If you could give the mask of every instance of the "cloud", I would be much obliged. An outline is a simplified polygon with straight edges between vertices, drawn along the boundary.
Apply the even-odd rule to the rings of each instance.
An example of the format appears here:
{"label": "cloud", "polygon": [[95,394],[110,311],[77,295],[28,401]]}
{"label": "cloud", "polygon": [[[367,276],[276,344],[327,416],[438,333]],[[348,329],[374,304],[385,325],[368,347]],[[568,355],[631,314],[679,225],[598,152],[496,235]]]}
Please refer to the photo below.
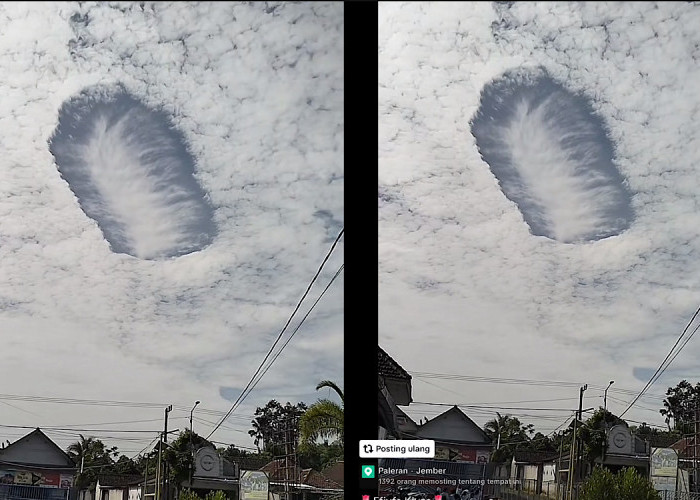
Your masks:
{"label": "cloud", "polygon": [[126,92],[116,89],[87,89],[64,105],[59,114],[59,126],[50,141],[50,148],[62,173],[87,215],[96,220],[113,251],[148,259],[177,256],[201,249],[211,242],[217,230],[212,220],[213,212],[204,193],[194,178],[194,160],[187,150],[182,135],[169,125],[166,117],[149,110]]}
{"label": "cloud", "polygon": [[[549,3],[441,4],[379,4],[379,340],[404,367],[420,371],[573,382],[573,386],[549,387],[433,379],[415,384],[414,400],[453,403],[512,401],[572,397],[560,408],[577,408],[578,385],[589,384],[585,401],[600,405],[607,381],[616,380],[609,392],[624,402],[608,402],[608,408],[619,413],[643,386],[633,368],[658,366],[700,303],[700,280],[696,271],[700,250],[696,157],[700,103],[691,83],[697,79],[698,35],[691,26],[700,20],[700,10],[691,4]],[[487,130],[503,158],[512,160],[509,180],[486,155],[484,141],[469,123],[481,111],[494,118]],[[535,67],[547,73],[547,87],[509,86],[504,76],[515,70],[531,73]],[[655,412],[634,408],[625,417],[662,425],[660,399],[642,399]],[[530,165],[534,174],[518,202],[505,187]],[[692,340],[673,364],[687,374],[698,349]],[[558,413],[551,418],[526,417],[539,428],[555,428],[567,415]],[[631,216],[618,226],[614,222],[627,192]],[[595,196],[587,175],[605,177],[601,198]],[[657,396],[676,383],[670,376],[651,388]],[[537,205],[548,218],[530,230]],[[615,154],[604,155],[602,128]],[[561,132],[574,133],[575,149],[561,137]],[[482,424],[494,414],[474,416]],[[581,141],[590,130],[596,141]],[[535,206],[535,183],[542,201]],[[504,115],[488,114],[498,108]]]}
{"label": "cloud", "polygon": [[603,238],[618,234],[629,226],[632,216],[630,197],[614,164],[614,151],[603,125],[586,100],[571,94],[544,73],[511,71],[483,88],[479,110],[470,123],[481,154],[497,178],[506,196],[518,205],[533,234],[547,236],[566,243]]}
{"label": "cloud", "polygon": [[[122,426],[156,431],[137,443],[118,437],[106,441],[134,454],[146,446],[162,427],[163,405],[173,404],[172,429],[186,427],[194,400],[201,400],[194,417],[216,422],[232,404],[220,394],[219,387],[244,387],[287,320],[330,246],[329,236],[343,225],[343,7],[335,3],[70,3],[45,4],[5,4],[1,6],[0,72],[3,167],[0,171],[0,303],[9,305],[0,312],[4,377],[15,380],[4,394],[158,403],[142,408],[6,400],[41,417],[3,406],[4,423],[35,426],[151,420]],[[212,439],[248,446],[252,412],[274,394],[287,397],[313,397],[318,380],[331,379],[343,383],[343,298],[341,274],[260,383],[241,407]],[[304,314],[344,260],[342,239],[299,311]],[[91,183],[89,193],[76,194],[77,180],[67,164],[104,167],[80,178]],[[49,143],[57,130],[74,135],[71,148],[54,158]],[[199,218],[206,197],[215,231]],[[123,229],[124,240],[104,229],[107,216],[114,218],[112,230]],[[109,89],[110,103],[93,97],[95,89]],[[89,200],[104,212],[99,217],[84,208]],[[63,446],[78,436],[51,434]],[[145,150],[157,145],[164,157],[151,157]],[[208,433],[214,425],[199,422],[197,432]],[[308,363],[309,352],[324,359],[321,363]],[[175,216],[173,195],[184,209]],[[162,186],[168,171],[176,178]],[[207,237],[197,241],[199,228]],[[114,248],[120,240],[130,247]]]}

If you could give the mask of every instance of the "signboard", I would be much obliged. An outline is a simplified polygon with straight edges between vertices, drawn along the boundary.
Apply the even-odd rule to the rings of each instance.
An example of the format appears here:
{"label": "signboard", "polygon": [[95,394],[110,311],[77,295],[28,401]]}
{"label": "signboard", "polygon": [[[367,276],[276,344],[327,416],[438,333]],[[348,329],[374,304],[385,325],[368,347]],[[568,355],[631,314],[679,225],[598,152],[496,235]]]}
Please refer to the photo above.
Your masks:
{"label": "signboard", "polygon": [[670,448],[652,448],[651,459],[651,477],[669,477],[674,478],[674,485],[677,474],[678,458],[676,451]]}
{"label": "signboard", "polygon": [[267,476],[264,472],[256,471],[241,471],[240,480],[240,500],[268,500],[269,481]]}
{"label": "signboard", "polygon": [[656,491],[663,491],[676,492],[676,477],[652,476],[651,479],[653,486]]}
{"label": "signboard", "polygon": [[489,459],[489,451],[485,450],[478,450],[473,448],[455,445],[440,445],[436,444],[435,449],[435,454],[434,459],[438,460],[459,462],[468,463],[487,463]]}
{"label": "signboard", "polygon": [[[56,473],[46,472],[40,472],[21,470],[0,470],[0,484],[9,484],[33,486],[38,486],[54,488],[61,487],[61,477],[70,477],[72,485],[72,476],[62,476]],[[72,486],[67,486],[69,488]]]}

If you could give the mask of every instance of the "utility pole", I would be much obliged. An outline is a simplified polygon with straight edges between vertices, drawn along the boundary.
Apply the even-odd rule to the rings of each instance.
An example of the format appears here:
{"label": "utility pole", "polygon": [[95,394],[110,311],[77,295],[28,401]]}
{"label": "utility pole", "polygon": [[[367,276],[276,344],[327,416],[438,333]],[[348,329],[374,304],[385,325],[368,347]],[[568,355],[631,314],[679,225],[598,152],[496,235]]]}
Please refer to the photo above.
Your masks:
{"label": "utility pole", "polygon": [[[165,495],[165,500],[169,500],[170,497],[169,492],[169,487],[168,476],[169,470],[167,462],[164,464],[163,483],[163,491]],[[163,443],[167,444],[167,440],[168,432],[167,428],[168,426],[168,415],[171,410],[172,412],[172,405],[165,408],[163,440]]]}
{"label": "utility pole", "polygon": [[[583,464],[579,456],[580,452],[582,448],[582,443],[577,438],[577,444],[576,449],[577,453],[576,458],[579,468],[579,475],[582,480],[583,477],[582,473],[583,471]],[[587,389],[587,384],[583,384],[585,385],[580,388],[580,394],[578,416],[578,420],[582,422],[582,412],[583,394]]]}
{"label": "utility pole", "polygon": [[155,495],[155,500],[160,500],[160,496],[161,492],[160,493],[161,477],[161,468],[162,446],[162,436],[161,436],[158,443],[158,454],[156,470]]}
{"label": "utility pole", "polygon": [[191,460],[189,470],[189,480],[188,482],[190,490],[192,489],[192,475],[194,459],[193,436],[193,414],[195,407],[201,403],[198,399],[194,405],[190,413],[190,448]]}
{"label": "utility pole", "polygon": [[574,424],[572,436],[572,440],[570,454],[569,466],[568,489],[568,499],[571,499],[573,495],[574,475],[574,459],[577,453],[575,452],[577,440],[576,436],[577,418],[574,418]]}
{"label": "utility pole", "polygon": [[142,498],[141,500],[146,500],[147,490],[148,459],[148,451],[145,456],[146,460],[144,471],[144,482]]}

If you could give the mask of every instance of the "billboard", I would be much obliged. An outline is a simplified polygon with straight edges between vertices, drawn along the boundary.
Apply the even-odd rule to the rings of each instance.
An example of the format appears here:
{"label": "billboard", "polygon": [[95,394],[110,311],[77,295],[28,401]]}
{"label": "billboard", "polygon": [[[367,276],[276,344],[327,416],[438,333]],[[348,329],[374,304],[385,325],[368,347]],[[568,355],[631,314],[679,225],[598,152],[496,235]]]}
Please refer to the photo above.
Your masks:
{"label": "billboard", "polygon": [[489,450],[481,450],[469,447],[456,445],[444,445],[436,443],[434,459],[438,460],[459,462],[468,463],[487,463],[489,459]]}
{"label": "billboard", "polygon": [[678,462],[678,457],[676,451],[670,448],[652,448],[651,459],[651,477],[669,477],[674,478],[674,485],[677,474]]}
{"label": "billboard", "polygon": [[7,484],[49,487],[51,488],[66,487],[61,484],[61,478],[70,477],[72,482],[72,476],[64,476],[57,473],[7,469],[9,470],[0,470],[0,484]]}
{"label": "billboard", "polygon": [[240,478],[240,500],[268,500],[269,481],[267,476],[264,472],[256,471],[241,471]]}

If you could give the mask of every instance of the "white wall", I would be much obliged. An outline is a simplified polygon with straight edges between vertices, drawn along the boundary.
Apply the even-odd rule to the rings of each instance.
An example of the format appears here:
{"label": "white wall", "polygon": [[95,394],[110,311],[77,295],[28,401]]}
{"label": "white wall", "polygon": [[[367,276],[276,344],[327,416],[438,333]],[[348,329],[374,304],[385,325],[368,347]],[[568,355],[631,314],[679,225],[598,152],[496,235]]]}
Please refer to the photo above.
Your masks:
{"label": "white wall", "polygon": [[545,464],[543,468],[543,482],[551,482],[555,480],[556,466],[555,464]]}
{"label": "white wall", "polygon": [[537,480],[538,476],[538,466],[536,465],[525,465],[524,468],[524,474],[523,479],[526,480]]}

